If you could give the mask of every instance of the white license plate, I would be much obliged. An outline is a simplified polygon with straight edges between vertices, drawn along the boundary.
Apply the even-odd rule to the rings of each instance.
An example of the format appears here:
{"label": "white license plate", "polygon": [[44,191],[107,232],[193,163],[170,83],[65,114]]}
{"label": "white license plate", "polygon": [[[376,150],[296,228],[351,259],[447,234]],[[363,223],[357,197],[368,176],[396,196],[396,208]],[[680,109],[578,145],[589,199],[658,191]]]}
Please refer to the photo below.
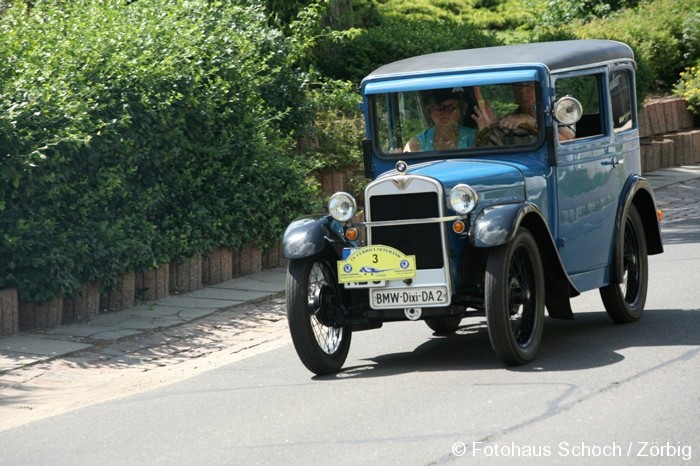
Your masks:
{"label": "white license plate", "polygon": [[371,304],[373,308],[399,308],[444,305],[449,304],[449,298],[446,287],[440,286],[435,287],[428,287],[392,289],[374,289],[370,290]]}

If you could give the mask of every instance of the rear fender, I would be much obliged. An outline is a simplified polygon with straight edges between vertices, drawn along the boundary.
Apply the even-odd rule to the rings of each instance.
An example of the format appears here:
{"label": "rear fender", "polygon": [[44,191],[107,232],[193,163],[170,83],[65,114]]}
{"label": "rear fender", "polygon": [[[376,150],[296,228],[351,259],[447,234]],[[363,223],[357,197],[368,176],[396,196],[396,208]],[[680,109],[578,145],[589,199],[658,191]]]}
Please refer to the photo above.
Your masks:
{"label": "rear fender", "polygon": [[501,246],[508,243],[513,237],[518,229],[522,227],[527,228],[533,235],[538,245],[545,272],[546,298],[546,306],[551,317],[561,319],[574,319],[569,298],[581,294],[569,278],[562,263],[551,234],[539,209],[535,205],[525,202],[488,207],[478,215],[472,225],[470,232],[470,240],[474,247],[487,248]]}
{"label": "rear fender", "polygon": [[630,205],[634,204],[642,220],[647,246],[647,255],[653,255],[663,253],[663,247],[654,194],[649,182],[644,178],[638,175],[634,175],[629,177],[625,185],[617,211],[615,233],[617,239],[614,246],[614,263],[612,269],[612,283],[620,283],[623,275],[623,241],[619,240]]}

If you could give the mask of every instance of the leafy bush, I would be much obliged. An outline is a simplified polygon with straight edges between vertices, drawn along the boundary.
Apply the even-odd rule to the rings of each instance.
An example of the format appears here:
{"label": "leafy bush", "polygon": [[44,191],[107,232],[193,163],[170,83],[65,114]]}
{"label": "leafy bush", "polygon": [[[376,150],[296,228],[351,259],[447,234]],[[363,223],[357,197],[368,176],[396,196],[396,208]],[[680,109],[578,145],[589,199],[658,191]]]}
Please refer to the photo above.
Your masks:
{"label": "leafy bush", "polygon": [[404,19],[386,18],[380,26],[348,31],[340,39],[334,40],[329,38],[319,44],[315,62],[321,74],[335,79],[346,80],[359,83],[362,78],[381,65],[404,58],[433,52],[494,45],[498,42],[492,35],[485,33],[470,25],[447,20]]}
{"label": "leafy bush", "polygon": [[548,0],[541,2],[540,7],[542,11],[542,15],[537,19],[540,26],[555,26],[569,23],[574,20],[590,20],[596,18],[605,18],[618,11],[634,7],[641,2],[638,0],[615,0],[611,1],[599,0]]}
{"label": "leafy bush", "polygon": [[411,21],[419,20],[432,22],[440,20],[450,21],[462,24],[470,24],[478,29],[492,31],[513,30],[527,23],[531,16],[526,0],[387,0],[372,2],[377,5],[377,10],[387,18]]}
{"label": "leafy bush", "polygon": [[310,100],[315,104],[317,118],[303,145],[304,155],[308,160],[307,167],[316,172],[334,170],[338,171],[362,167],[361,143],[364,133],[362,115],[359,109],[360,97],[357,89],[351,82],[323,79],[319,79],[316,85],[312,87],[309,93]]}
{"label": "leafy bush", "polygon": [[685,99],[687,102],[689,110],[691,110],[696,117],[700,117],[700,68],[699,64],[694,66],[690,67],[680,73],[680,78],[674,87],[674,94]]}
{"label": "leafy bush", "polygon": [[700,58],[700,11],[697,11],[688,13],[682,23],[681,36],[680,42],[683,59],[687,61],[693,61]]}
{"label": "leafy bush", "polygon": [[304,52],[296,42],[269,27],[263,8],[256,3],[196,1],[135,2],[78,0],[73,2],[35,2],[30,10],[23,1],[12,2],[0,19],[0,56],[6,65],[0,72],[0,142],[2,161],[0,180],[0,232],[0,287],[17,286],[22,299],[38,301],[70,294],[88,280],[109,288],[124,272],[182,259],[220,247],[237,247],[252,243],[263,247],[277,240],[288,220],[309,208],[314,188],[305,178],[308,169],[291,157],[299,129],[309,128],[313,109],[304,92],[306,77],[294,64]]}
{"label": "leafy bush", "polygon": [[277,26],[281,27],[290,23],[296,18],[300,11],[309,4],[309,0],[265,0],[264,2],[270,15],[272,21],[271,22]]}

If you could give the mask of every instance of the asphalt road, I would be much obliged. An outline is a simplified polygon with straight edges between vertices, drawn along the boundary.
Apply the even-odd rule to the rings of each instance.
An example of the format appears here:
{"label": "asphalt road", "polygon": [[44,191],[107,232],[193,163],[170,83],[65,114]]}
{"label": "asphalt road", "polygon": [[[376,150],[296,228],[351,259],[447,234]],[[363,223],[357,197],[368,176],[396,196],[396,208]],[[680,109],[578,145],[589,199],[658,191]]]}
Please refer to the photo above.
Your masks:
{"label": "asphalt road", "polygon": [[[438,338],[422,322],[388,324],[382,329],[355,334],[345,370],[336,376],[314,377],[300,364],[289,341],[281,340],[246,357],[202,371],[178,381],[70,411],[0,432],[1,461],[2,465],[269,464],[328,465],[387,464],[699,464],[700,449],[700,298],[700,209],[695,201],[700,185],[697,181],[661,190],[656,194],[668,217],[664,224],[665,254],[650,257],[650,287],[645,314],[637,324],[615,325],[606,315],[596,292],[574,299],[575,321],[547,320],[538,360],[525,367],[505,368],[491,350],[483,318],[465,319],[456,335]],[[198,365],[206,366],[206,356]]]}

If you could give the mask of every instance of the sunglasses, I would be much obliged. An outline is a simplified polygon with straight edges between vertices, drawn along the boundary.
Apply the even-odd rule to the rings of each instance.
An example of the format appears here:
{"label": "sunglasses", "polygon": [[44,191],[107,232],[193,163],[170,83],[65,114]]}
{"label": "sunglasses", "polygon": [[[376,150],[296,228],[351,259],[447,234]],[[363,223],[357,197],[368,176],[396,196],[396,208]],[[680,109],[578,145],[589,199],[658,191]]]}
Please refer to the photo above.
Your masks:
{"label": "sunglasses", "polygon": [[431,109],[440,112],[445,111],[454,112],[458,110],[459,106],[455,104],[434,104]]}

